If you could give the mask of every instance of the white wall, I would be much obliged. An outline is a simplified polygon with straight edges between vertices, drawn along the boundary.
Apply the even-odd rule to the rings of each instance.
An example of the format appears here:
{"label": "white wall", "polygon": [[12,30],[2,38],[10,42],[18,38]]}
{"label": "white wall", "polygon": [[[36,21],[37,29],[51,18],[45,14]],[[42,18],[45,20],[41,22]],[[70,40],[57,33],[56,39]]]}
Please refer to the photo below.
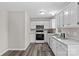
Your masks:
{"label": "white wall", "polygon": [[23,11],[9,11],[8,15],[9,19],[9,23],[8,21],[9,25],[8,23],[9,28],[8,26],[9,35],[8,38],[9,36],[8,44],[8,48],[11,49],[24,49],[25,47],[25,12]]}
{"label": "white wall", "polygon": [[27,47],[30,43],[30,33],[29,35],[30,31],[30,18],[25,11],[11,11],[7,12],[2,10],[0,10],[0,55],[2,55],[7,49],[11,49],[22,50],[26,48],[27,48]]}
{"label": "white wall", "polygon": [[6,11],[0,10],[0,55],[7,49],[8,45],[8,15]]}
{"label": "white wall", "polygon": [[30,24],[30,18],[27,12],[25,12],[25,47],[27,48],[30,43],[30,26],[31,22]]}

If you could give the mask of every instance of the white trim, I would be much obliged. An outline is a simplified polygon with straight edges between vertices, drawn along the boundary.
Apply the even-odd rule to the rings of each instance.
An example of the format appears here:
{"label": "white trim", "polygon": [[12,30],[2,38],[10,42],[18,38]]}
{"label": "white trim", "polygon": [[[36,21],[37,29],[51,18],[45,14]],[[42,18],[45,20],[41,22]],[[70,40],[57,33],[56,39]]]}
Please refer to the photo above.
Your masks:
{"label": "white trim", "polygon": [[26,50],[29,45],[29,43],[25,48],[21,49],[11,49],[11,48],[4,50],[1,54],[0,52],[0,57],[2,55],[9,50]]}
{"label": "white trim", "polygon": [[10,50],[25,50],[25,48],[23,49],[7,49]]}
{"label": "white trim", "polygon": [[26,50],[26,48],[22,49],[8,49],[4,50],[1,54],[0,52],[0,57],[2,55],[9,50]]}
{"label": "white trim", "polygon": [[1,54],[0,52],[0,56],[4,54],[4,53],[8,51],[8,49],[4,50]]}
{"label": "white trim", "polygon": [[30,44],[30,43],[29,41],[26,45],[25,43],[25,49],[27,49]]}

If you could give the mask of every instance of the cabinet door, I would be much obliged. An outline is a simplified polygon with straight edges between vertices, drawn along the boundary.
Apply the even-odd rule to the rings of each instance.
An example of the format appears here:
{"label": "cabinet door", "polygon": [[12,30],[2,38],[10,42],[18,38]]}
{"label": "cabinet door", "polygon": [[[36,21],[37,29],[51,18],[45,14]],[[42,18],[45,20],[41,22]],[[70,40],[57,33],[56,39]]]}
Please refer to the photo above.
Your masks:
{"label": "cabinet door", "polygon": [[35,42],[36,37],[35,39],[35,33],[31,33],[30,36],[30,40],[31,42]]}
{"label": "cabinet door", "polygon": [[52,50],[56,56],[56,42],[54,38],[52,36],[50,39],[50,44],[49,45]]}
{"label": "cabinet door", "polygon": [[57,24],[56,22],[58,28],[59,26],[60,28],[60,18],[59,14],[55,17],[57,17],[56,20]]}
{"label": "cabinet door", "polygon": [[71,17],[71,8],[68,8],[68,21],[67,26],[71,26],[72,25],[71,22],[72,22]]}
{"label": "cabinet door", "polygon": [[50,34],[46,34],[45,37],[47,43],[49,44],[50,42],[49,43],[50,39]]}
{"label": "cabinet door", "polygon": [[75,5],[77,5],[77,13],[76,11],[77,17],[77,24],[79,27],[79,2]]}
{"label": "cabinet door", "polygon": [[52,50],[52,38],[50,38],[50,47]]}
{"label": "cabinet door", "polygon": [[68,15],[69,17],[68,9],[65,9],[64,12],[64,24],[65,28],[67,25],[68,27],[69,21],[68,22],[69,18]]}
{"label": "cabinet door", "polygon": [[64,26],[64,22],[63,19],[64,21],[63,15],[64,17],[63,13],[64,15],[63,10],[62,13],[61,11],[59,15],[60,21],[59,20],[60,24],[60,27],[63,27]]}
{"label": "cabinet door", "polygon": [[76,11],[76,5],[74,4],[72,4],[71,8],[70,6],[71,10],[71,22],[72,26],[76,25],[77,24],[76,13],[77,9]]}
{"label": "cabinet door", "polygon": [[77,24],[76,13],[77,9],[76,8],[76,4],[74,3],[72,4],[70,5],[72,6],[67,7],[64,11],[64,26],[68,26],[67,27],[76,25]]}
{"label": "cabinet door", "polygon": [[68,50],[67,52],[67,48],[65,48],[65,47],[62,43],[58,42],[57,43],[56,52],[56,56],[67,56]]}
{"label": "cabinet door", "polygon": [[36,23],[33,21],[31,21],[31,29],[36,29]]}
{"label": "cabinet door", "polygon": [[55,23],[57,29],[58,26],[58,16],[56,15],[55,17],[56,21]]}
{"label": "cabinet door", "polygon": [[56,56],[56,45],[57,43],[55,39],[53,37],[52,47],[53,45],[52,50]]}

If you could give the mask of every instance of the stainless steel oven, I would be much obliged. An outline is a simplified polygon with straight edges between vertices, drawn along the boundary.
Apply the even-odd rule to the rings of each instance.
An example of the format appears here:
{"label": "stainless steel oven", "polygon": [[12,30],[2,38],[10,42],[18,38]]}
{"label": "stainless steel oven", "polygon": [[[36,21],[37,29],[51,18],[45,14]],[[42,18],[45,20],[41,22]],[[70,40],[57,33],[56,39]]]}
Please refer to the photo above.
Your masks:
{"label": "stainless steel oven", "polygon": [[44,34],[36,34],[36,40],[44,40]]}
{"label": "stainless steel oven", "polygon": [[36,25],[36,40],[44,40],[44,25]]}

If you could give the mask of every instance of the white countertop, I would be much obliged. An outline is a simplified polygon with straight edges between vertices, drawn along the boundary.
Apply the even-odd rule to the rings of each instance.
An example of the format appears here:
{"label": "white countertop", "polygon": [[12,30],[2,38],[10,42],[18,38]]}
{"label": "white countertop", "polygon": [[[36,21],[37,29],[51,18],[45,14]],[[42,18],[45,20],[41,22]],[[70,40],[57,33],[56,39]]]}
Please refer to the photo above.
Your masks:
{"label": "white countertop", "polygon": [[64,39],[58,38],[55,36],[51,36],[54,38],[63,43],[67,45],[79,45],[79,41],[71,39]]}

